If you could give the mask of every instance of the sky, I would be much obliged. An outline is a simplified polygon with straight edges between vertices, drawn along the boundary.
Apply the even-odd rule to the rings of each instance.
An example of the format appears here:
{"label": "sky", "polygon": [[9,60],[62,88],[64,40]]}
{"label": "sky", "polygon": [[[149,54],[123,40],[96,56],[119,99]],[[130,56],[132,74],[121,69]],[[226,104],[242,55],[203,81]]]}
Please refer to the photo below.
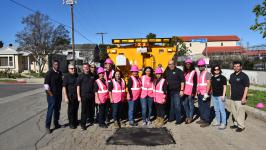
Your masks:
{"label": "sky", "polygon": [[[266,42],[258,32],[251,31],[249,28],[254,23],[255,16],[252,12],[253,7],[257,4],[261,4],[263,0],[77,0],[77,3],[74,7],[74,13],[75,29],[86,37],[85,38],[75,32],[75,43],[101,43],[101,38],[96,32],[105,32],[109,34],[104,35],[104,43],[111,43],[111,40],[117,38],[143,38],[150,32],[154,33],[159,37],[185,36],[200,35],[236,35],[240,37],[242,44],[251,46],[254,45],[265,44]],[[21,23],[22,18],[33,13],[13,3],[9,0],[1,0],[0,11],[1,22],[0,33],[0,38],[6,46],[11,43],[17,46],[15,34],[23,29],[24,26]],[[71,25],[70,10],[69,6],[63,4],[63,0],[14,0],[34,10],[39,11],[47,15],[51,18],[69,26]]]}

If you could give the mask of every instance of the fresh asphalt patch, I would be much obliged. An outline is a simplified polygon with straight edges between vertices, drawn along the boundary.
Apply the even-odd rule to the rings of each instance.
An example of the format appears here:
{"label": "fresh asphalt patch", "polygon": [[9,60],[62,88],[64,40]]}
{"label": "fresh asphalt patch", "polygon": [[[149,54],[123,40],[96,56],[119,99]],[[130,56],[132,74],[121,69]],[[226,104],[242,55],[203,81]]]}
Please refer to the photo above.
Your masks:
{"label": "fresh asphalt patch", "polygon": [[116,130],[116,131],[112,136],[107,139],[106,144],[109,145],[132,145],[145,146],[149,146],[164,145],[175,144],[175,141],[171,134],[167,129],[168,128],[123,128]]}

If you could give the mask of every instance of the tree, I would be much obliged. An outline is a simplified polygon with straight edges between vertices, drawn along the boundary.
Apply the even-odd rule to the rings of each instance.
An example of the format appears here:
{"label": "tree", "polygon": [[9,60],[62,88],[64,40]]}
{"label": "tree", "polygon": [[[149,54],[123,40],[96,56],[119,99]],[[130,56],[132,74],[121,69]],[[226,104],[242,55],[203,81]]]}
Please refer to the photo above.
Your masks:
{"label": "tree", "polygon": [[51,54],[55,54],[64,49],[69,45],[70,41],[69,35],[69,31],[65,29],[64,25],[59,25],[56,27],[49,21],[49,17],[47,15],[41,14],[40,12],[36,12],[22,19],[22,24],[25,25],[23,30],[17,33],[16,36],[16,42],[18,42],[19,46],[18,50],[30,53],[38,64],[39,72],[39,76],[43,71],[44,67],[48,60],[47,59],[47,55]]}
{"label": "tree", "polygon": [[266,0],[264,0],[264,2],[260,5],[261,4],[256,5],[253,9],[253,14],[254,12],[256,16],[255,20],[255,24],[250,27],[251,30],[255,31],[259,31],[259,33],[262,34],[263,39],[264,38],[266,38]]}
{"label": "tree", "polygon": [[146,37],[147,39],[151,39],[156,38],[156,34],[152,33],[150,33],[146,35]]}
{"label": "tree", "polygon": [[0,48],[2,48],[4,44],[1,40],[0,43]]}

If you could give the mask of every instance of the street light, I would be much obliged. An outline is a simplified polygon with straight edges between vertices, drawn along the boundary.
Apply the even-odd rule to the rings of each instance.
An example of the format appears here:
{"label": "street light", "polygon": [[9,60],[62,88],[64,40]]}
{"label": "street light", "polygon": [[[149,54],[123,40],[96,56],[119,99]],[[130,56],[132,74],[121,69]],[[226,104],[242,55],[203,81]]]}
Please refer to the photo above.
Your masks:
{"label": "street light", "polygon": [[75,50],[74,35],[74,13],[73,15],[74,4],[78,3],[77,2],[77,0],[63,0],[63,4],[70,5],[71,9],[71,22],[72,36],[72,51],[73,63],[75,66]]}

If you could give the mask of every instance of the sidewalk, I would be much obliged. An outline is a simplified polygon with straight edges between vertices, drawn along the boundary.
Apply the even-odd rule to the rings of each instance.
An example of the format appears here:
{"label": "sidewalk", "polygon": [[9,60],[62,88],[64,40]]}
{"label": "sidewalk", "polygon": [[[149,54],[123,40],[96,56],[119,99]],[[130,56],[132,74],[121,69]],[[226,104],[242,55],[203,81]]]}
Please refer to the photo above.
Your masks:
{"label": "sidewalk", "polygon": [[9,78],[0,78],[0,84],[15,84],[19,83],[24,84],[43,84],[44,82],[44,78],[19,78],[15,79]]}

